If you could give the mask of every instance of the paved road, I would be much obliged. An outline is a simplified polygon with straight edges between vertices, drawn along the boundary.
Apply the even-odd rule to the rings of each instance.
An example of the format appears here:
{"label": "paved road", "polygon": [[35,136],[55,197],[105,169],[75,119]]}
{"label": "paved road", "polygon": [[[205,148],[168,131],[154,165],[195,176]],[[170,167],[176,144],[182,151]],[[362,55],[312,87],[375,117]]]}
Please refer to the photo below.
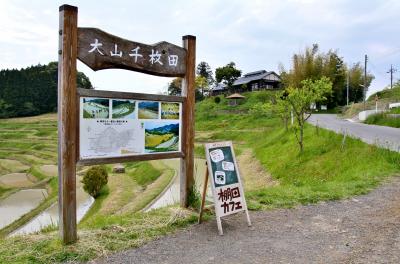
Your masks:
{"label": "paved road", "polygon": [[308,121],[310,123],[316,125],[318,121],[318,126],[332,130],[338,133],[346,133],[351,136],[360,139],[365,142],[369,144],[375,144],[381,147],[387,148],[396,151],[400,152],[400,129],[396,128],[364,124],[352,122],[338,118],[337,115],[331,114],[317,114],[311,116]]}
{"label": "paved road", "polygon": [[387,183],[367,195],[360,196],[347,200],[332,202],[322,202],[316,205],[300,206],[294,209],[284,209],[264,211],[250,212],[253,224],[251,228],[247,227],[244,214],[240,214],[223,219],[224,236],[219,236],[215,220],[211,220],[200,225],[196,225],[148,243],[144,246],[115,254],[103,259],[98,259],[90,263],[124,263],[147,264],[158,263],[185,264],[212,263],[227,264],[268,263],[373,263],[400,263],[400,177],[394,177]]}

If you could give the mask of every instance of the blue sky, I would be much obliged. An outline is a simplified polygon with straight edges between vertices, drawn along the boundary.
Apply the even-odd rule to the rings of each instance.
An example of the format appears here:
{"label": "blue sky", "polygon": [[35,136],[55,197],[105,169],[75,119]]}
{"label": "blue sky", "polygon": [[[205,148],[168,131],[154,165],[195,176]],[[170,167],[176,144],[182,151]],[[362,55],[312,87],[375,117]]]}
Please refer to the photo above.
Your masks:
{"label": "blue sky", "polygon": [[[181,46],[182,36],[188,34],[197,36],[197,62],[207,61],[213,69],[234,61],[239,69],[244,73],[261,69],[278,71],[278,64],[282,63],[286,69],[290,68],[291,56],[316,42],[322,51],[337,50],[347,64],[351,64],[359,61],[363,62],[364,54],[368,54],[369,59],[368,69],[376,78],[371,85],[369,93],[380,90],[389,84],[389,76],[387,72],[391,64],[400,69],[400,40],[398,16],[400,12],[400,0],[378,1],[310,0],[216,1],[207,0],[197,1],[117,1],[40,1],[0,0],[0,69],[11,68],[19,68],[57,60],[58,38],[58,7],[65,3],[79,7],[78,24],[82,27],[97,27],[105,31],[124,38],[144,43],[151,44],[164,40]],[[153,93],[164,92],[170,79],[121,70],[106,70],[94,72],[80,62],[77,69],[88,75],[97,89]],[[394,76],[395,80],[399,79],[400,75],[398,71]]]}

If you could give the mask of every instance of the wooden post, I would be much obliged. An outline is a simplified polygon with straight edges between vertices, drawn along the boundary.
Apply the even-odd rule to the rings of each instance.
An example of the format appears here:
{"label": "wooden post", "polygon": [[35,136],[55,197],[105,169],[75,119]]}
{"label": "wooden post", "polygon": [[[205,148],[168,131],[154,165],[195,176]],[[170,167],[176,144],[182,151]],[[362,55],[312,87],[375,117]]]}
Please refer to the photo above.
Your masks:
{"label": "wooden post", "polygon": [[58,77],[58,166],[59,188],[59,229],[61,238],[65,244],[73,242],[77,240],[76,205],[76,186],[77,138],[76,134],[78,121],[77,118],[77,96],[76,85],[77,71],[76,67],[77,51],[77,15],[78,11],[77,7],[66,5],[59,7],[59,46]]}
{"label": "wooden post", "polygon": [[201,224],[202,220],[202,216],[204,211],[205,201],[206,199],[207,189],[209,174],[208,168],[206,162],[206,170],[204,182],[202,195],[202,199],[201,204],[199,216],[198,223]]}
{"label": "wooden post", "polygon": [[194,184],[194,129],[195,89],[195,77],[196,37],[194,36],[188,35],[183,37],[183,47],[187,50],[186,71],[185,77],[182,82],[182,95],[184,98],[182,124],[182,151],[185,157],[181,159],[180,172],[180,203],[182,207],[188,207],[188,195],[190,190]]}

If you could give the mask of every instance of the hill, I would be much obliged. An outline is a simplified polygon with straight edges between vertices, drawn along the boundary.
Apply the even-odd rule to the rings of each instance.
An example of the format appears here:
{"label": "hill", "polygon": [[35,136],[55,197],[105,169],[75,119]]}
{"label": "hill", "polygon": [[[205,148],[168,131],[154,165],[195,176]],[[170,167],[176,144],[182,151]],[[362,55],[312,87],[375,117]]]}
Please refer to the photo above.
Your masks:
{"label": "hill", "polygon": [[376,95],[381,100],[385,100],[393,102],[400,102],[400,81],[399,81],[394,84],[392,89],[389,88],[389,87],[375,93],[370,96],[369,95],[368,101],[374,101]]}
{"label": "hill", "polygon": [[[56,112],[57,108],[57,93],[58,71],[58,62],[51,62],[47,65],[37,65],[18,70],[14,69],[10,70],[8,69],[0,71],[0,118],[18,117],[27,116],[32,116],[45,113]],[[77,87],[90,89],[92,86],[88,77],[79,71],[77,77]]]}

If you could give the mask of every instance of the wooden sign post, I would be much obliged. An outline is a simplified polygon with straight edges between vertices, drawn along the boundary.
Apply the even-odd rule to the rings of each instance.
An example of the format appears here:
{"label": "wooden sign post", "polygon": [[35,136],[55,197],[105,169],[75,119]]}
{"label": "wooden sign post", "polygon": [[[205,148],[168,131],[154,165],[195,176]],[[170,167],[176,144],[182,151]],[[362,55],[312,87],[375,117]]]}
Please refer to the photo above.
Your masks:
{"label": "wooden sign post", "polygon": [[[166,42],[149,45],[123,39],[95,28],[77,28],[78,7],[64,5],[60,7],[58,83],[58,161],[59,187],[59,225],[60,235],[64,243],[70,243],[77,240],[76,200],[76,165],[87,165],[126,162],[130,161],[181,158],[181,178],[180,205],[187,208],[187,196],[194,183],[194,144],[195,64],[196,38],[192,36],[183,36],[183,48]],[[76,84],[77,73],[76,59],[80,60],[93,70],[112,69],[116,68],[140,72],[157,76],[182,77],[182,96],[175,96],[117,92],[77,89]],[[167,144],[152,146],[145,146],[145,132],[150,133],[156,129],[163,131],[168,130],[171,136]],[[98,134],[107,135],[113,133],[120,133],[117,144],[97,146],[93,136]],[[142,117],[134,110],[142,107],[153,112],[154,117]],[[129,108],[128,114],[123,117],[118,106],[122,104]],[[170,108],[163,110],[163,106]]]}
{"label": "wooden sign post", "polygon": [[243,188],[232,144],[229,140],[228,142],[220,142],[205,144],[207,164],[207,168],[202,197],[202,201],[199,218],[199,223],[201,223],[201,218],[203,213],[208,179],[210,179],[211,183],[218,229],[220,235],[223,235],[223,232],[221,220],[222,217],[244,211],[246,215],[248,226],[251,226],[251,222],[248,211]]}

